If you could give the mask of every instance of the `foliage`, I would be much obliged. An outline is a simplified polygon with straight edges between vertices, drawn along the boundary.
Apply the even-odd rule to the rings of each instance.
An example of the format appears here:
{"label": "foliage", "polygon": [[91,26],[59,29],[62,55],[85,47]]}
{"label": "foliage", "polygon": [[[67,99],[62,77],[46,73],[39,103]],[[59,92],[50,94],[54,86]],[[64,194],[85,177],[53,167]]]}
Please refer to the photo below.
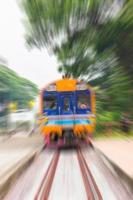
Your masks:
{"label": "foliage", "polygon": [[94,46],[94,42],[96,39],[96,35],[98,30],[101,25],[102,18],[105,18],[105,14],[109,9],[113,1],[109,0],[106,2],[103,0],[66,0],[61,1],[59,0],[56,1],[54,0],[49,1],[45,0],[29,0],[23,0],[22,3],[23,9],[25,10],[26,14],[25,22],[27,31],[26,37],[27,43],[31,46],[35,46],[39,48],[46,46],[48,47],[50,51],[54,52],[57,56],[61,64],[59,68],[60,71],[64,70],[63,71],[68,74],[72,74],[75,78],[85,74],[90,70],[92,71],[97,66],[93,66],[96,60],[94,57],[95,53]]}
{"label": "foliage", "polygon": [[133,67],[132,62],[133,64],[133,56],[132,58],[133,52],[133,14],[132,10],[133,6],[133,1],[131,0],[130,0],[125,3],[118,16],[118,17],[109,20],[105,23],[103,25],[102,29],[100,29],[98,35],[97,33],[97,38],[95,43],[95,47],[98,54],[102,54],[101,53],[110,49],[112,49],[115,53],[121,66],[125,67],[125,71],[133,74]]}
{"label": "foliage", "polygon": [[0,65],[0,102],[18,102],[19,106],[19,107],[23,107],[23,106],[27,105],[27,102],[34,99],[38,91],[38,90],[35,84],[30,81],[19,76],[12,70],[5,66]]}
{"label": "foliage", "polygon": [[[132,81],[133,75],[133,22],[133,14],[132,10],[133,4],[133,0],[81,0],[49,0],[51,1],[43,0],[21,0],[23,9],[26,14],[25,19],[26,33],[26,38],[27,42],[31,47],[35,46],[39,48],[47,47],[50,53],[53,52],[57,57],[60,63],[59,71],[77,78],[83,78],[91,83],[95,86],[98,86],[97,95],[97,107],[98,113],[103,113],[104,110],[115,113],[117,120],[122,112],[128,112],[133,113],[132,105],[133,97]],[[106,118],[110,118],[107,114]]]}
{"label": "foliage", "polygon": [[[100,113],[104,110],[111,112],[117,112],[117,114],[120,113],[118,114],[125,112],[133,113],[132,104],[133,98],[132,81],[128,75],[126,75],[123,69],[124,68],[117,67],[116,68],[112,68],[112,70],[108,76],[108,79],[106,79],[102,80],[102,84],[99,85],[101,85],[96,92],[97,94],[97,107],[98,113]],[[92,83],[93,85],[93,82]]]}

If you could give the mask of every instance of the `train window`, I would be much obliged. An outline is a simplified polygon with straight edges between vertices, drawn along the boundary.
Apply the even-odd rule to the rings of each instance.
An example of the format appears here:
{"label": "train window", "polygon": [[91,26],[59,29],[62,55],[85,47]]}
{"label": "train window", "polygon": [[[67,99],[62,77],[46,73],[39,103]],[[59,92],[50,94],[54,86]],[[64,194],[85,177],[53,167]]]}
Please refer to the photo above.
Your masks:
{"label": "train window", "polygon": [[44,109],[49,110],[50,109],[51,110],[55,110],[57,107],[57,100],[56,96],[48,96],[44,97]]}
{"label": "train window", "polygon": [[86,109],[90,108],[90,98],[89,94],[80,93],[82,94],[77,94],[77,105],[79,109]]}

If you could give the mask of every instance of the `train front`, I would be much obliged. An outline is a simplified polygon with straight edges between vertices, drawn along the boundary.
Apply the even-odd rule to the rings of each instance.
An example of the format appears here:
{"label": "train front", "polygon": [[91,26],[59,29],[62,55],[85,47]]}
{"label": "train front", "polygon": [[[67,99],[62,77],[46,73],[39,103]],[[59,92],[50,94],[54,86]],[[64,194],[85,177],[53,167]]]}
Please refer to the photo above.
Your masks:
{"label": "train front", "polygon": [[48,145],[55,144],[61,146],[77,144],[80,142],[90,141],[89,140],[92,136],[94,130],[95,124],[95,100],[94,93],[90,87],[86,83],[82,82],[72,79],[64,79],[56,81],[50,84],[44,89],[41,91],[40,100],[40,104],[41,108],[40,109],[41,113],[40,124],[41,131],[44,136],[45,142]]}

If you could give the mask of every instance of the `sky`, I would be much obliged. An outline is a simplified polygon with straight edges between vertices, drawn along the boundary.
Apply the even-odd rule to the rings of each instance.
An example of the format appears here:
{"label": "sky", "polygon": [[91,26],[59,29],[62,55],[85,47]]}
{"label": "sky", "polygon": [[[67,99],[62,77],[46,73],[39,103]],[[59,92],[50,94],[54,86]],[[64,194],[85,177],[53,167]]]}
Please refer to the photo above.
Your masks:
{"label": "sky", "polygon": [[17,3],[16,4],[17,0],[0,0],[0,56],[4,57],[7,61],[10,68],[18,73],[19,75],[24,77],[32,81],[37,84],[40,88],[44,86],[48,83],[61,77],[57,70],[58,63],[56,59],[53,55],[49,55],[46,49],[41,50],[41,51],[35,48],[29,51],[26,47],[25,42],[24,36],[25,30],[24,26],[22,22],[23,18],[23,14],[19,7]]}

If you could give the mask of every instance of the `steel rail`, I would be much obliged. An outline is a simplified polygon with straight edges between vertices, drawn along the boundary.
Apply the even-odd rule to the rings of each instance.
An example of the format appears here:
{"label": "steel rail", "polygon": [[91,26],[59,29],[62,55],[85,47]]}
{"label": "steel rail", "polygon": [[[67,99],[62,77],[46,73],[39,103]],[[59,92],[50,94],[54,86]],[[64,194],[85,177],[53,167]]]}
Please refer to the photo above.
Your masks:
{"label": "steel rail", "polygon": [[47,200],[49,196],[52,185],[56,170],[59,158],[60,152],[61,151],[57,151],[53,157],[49,165],[47,170],[44,174],[44,176],[39,188],[35,196],[34,200]]}
{"label": "steel rail", "polygon": [[80,149],[78,149],[77,152],[78,161],[80,166],[81,173],[83,178],[84,184],[85,187],[88,200],[101,200],[103,199],[101,194],[95,181],[92,174],[91,173],[88,166],[86,161]]}

